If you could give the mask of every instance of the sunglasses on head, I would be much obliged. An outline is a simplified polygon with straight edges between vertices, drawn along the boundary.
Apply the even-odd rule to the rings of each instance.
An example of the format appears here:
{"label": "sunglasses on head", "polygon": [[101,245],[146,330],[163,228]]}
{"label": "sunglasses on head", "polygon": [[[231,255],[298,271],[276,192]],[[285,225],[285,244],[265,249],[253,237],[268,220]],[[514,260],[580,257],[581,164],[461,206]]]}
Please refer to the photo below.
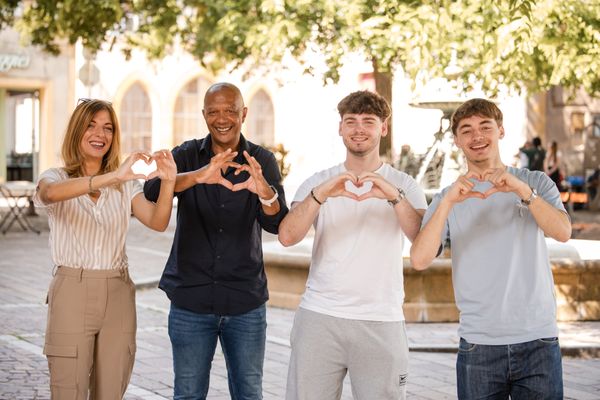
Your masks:
{"label": "sunglasses on head", "polygon": [[101,101],[108,104],[108,105],[112,105],[112,103],[108,101],[104,100],[93,99],[89,98],[79,98],[77,102],[77,106],[81,104],[84,104],[89,102],[94,101],[96,100]]}

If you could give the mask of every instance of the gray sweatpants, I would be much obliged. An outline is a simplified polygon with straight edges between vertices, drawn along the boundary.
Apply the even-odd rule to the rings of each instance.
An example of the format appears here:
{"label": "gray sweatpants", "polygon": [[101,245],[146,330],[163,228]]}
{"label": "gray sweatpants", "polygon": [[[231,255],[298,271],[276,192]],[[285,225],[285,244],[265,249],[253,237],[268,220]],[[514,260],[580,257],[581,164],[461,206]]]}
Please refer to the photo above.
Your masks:
{"label": "gray sweatpants", "polygon": [[296,313],[291,335],[291,345],[292,349],[287,381],[286,400],[337,400],[341,398],[344,376],[349,373],[354,400],[390,400],[405,399],[408,367],[408,346],[404,322],[385,322],[343,319],[322,314],[299,308]]}

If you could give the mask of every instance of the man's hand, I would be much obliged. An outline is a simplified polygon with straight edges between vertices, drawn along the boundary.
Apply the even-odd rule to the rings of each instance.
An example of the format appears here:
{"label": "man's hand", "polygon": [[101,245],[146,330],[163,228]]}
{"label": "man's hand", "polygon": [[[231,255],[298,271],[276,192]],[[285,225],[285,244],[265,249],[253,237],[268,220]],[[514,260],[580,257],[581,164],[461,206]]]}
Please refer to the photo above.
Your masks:
{"label": "man's hand", "polygon": [[488,190],[484,193],[485,198],[497,192],[513,192],[522,198],[527,198],[532,191],[526,183],[507,171],[505,168],[491,168],[484,171],[481,175],[480,181],[486,180],[493,184],[493,187]]}
{"label": "man's hand", "polygon": [[392,200],[398,197],[398,189],[379,174],[372,172],[367,172],[360,175],[358,179],[359,184],[362,185],[367,182],[371,182],[372,186],[370,190],[358,196],[357,200],[361,201],[370,198],[374,198],[388,200]]}
{"label": "man's hand", "polygon": [[237,168],[241,168],[240,164],[233,162],[233,160],[238,152],[234,152],[230,149],[229,149],[212,157],[209,164],[196,171],[195,180],[197,184],[219,184],[229,189],[233,189],[234,185],[222,176],[222,169],[230,167]]}
{"label": "man's hand", "polygon": [[359,198],[356,194],[347,190],[345,185],[348,181],[358,187],[362,185],[359,181],[358,177],[354,174],[352,172],[346,171],[322,183],[318,186],[314,188],[313,192],[319,201],[324,202],[330,197],[347,197],[357,201]]}
{"label": "man's hand", "polygon": [[258,195],[262,199],[270,199],[274,194],[269,184],[264,177],[262,171],[262,167],[254,157],[250,156],[248,152],[244,150],[243,154],[249,164],[238,165],[234,175],[238,175],[243,171],[248,172],[250,176],[246,181],[233,185],[231,189],[232,191],[247,190]]}
{"label": "man's hand", "polygon": [[450,188],[446,194],[444,198],[448,201],[453,204],[460,203],[469,198],[474,198],[485,199],[485,195],[481,192],[473,191],[475,184],[469,180],[472,178],[479,180],[483,179],[480,175],[474,172],[469,172],[466,174],[460,176]]}

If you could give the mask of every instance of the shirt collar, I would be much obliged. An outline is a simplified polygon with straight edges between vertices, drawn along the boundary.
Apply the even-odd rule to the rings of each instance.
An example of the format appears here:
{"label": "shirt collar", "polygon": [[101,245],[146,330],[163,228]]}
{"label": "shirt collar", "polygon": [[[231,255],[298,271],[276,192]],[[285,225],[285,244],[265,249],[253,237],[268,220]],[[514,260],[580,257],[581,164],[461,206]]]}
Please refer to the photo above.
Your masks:
{"label": "shirt collar", "polygon": [[[212,151],[212,137],[210,133],[205,137],[201,147],[201,151],[207,154],[212,157],[214,155]],[[243,134],[240,134],[239,151],[238,157],[244,150],[249,152],[250,150],[249,142],[245,138]]]}

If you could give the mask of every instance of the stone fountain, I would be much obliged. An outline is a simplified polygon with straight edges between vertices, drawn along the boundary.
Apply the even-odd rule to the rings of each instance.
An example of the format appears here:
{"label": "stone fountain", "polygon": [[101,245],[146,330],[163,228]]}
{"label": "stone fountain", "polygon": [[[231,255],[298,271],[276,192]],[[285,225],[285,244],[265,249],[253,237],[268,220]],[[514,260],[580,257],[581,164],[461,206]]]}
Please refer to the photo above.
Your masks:
{"label": "stone fountain", "polygon": [[445,187],[453,183],[465,169],[464,163],[461,162],[458,150],[454,144],[453,136],[450,122],[452,114],[465,100],[457,98],[450,100],[419,100],[409,104],[414,107],[426,109],[436,109],[442,111],[439,129],[433,136],[433,142],[423,156],[419,170],[415,178],[422,188],[430,192],[436,192],[441,188]]}

